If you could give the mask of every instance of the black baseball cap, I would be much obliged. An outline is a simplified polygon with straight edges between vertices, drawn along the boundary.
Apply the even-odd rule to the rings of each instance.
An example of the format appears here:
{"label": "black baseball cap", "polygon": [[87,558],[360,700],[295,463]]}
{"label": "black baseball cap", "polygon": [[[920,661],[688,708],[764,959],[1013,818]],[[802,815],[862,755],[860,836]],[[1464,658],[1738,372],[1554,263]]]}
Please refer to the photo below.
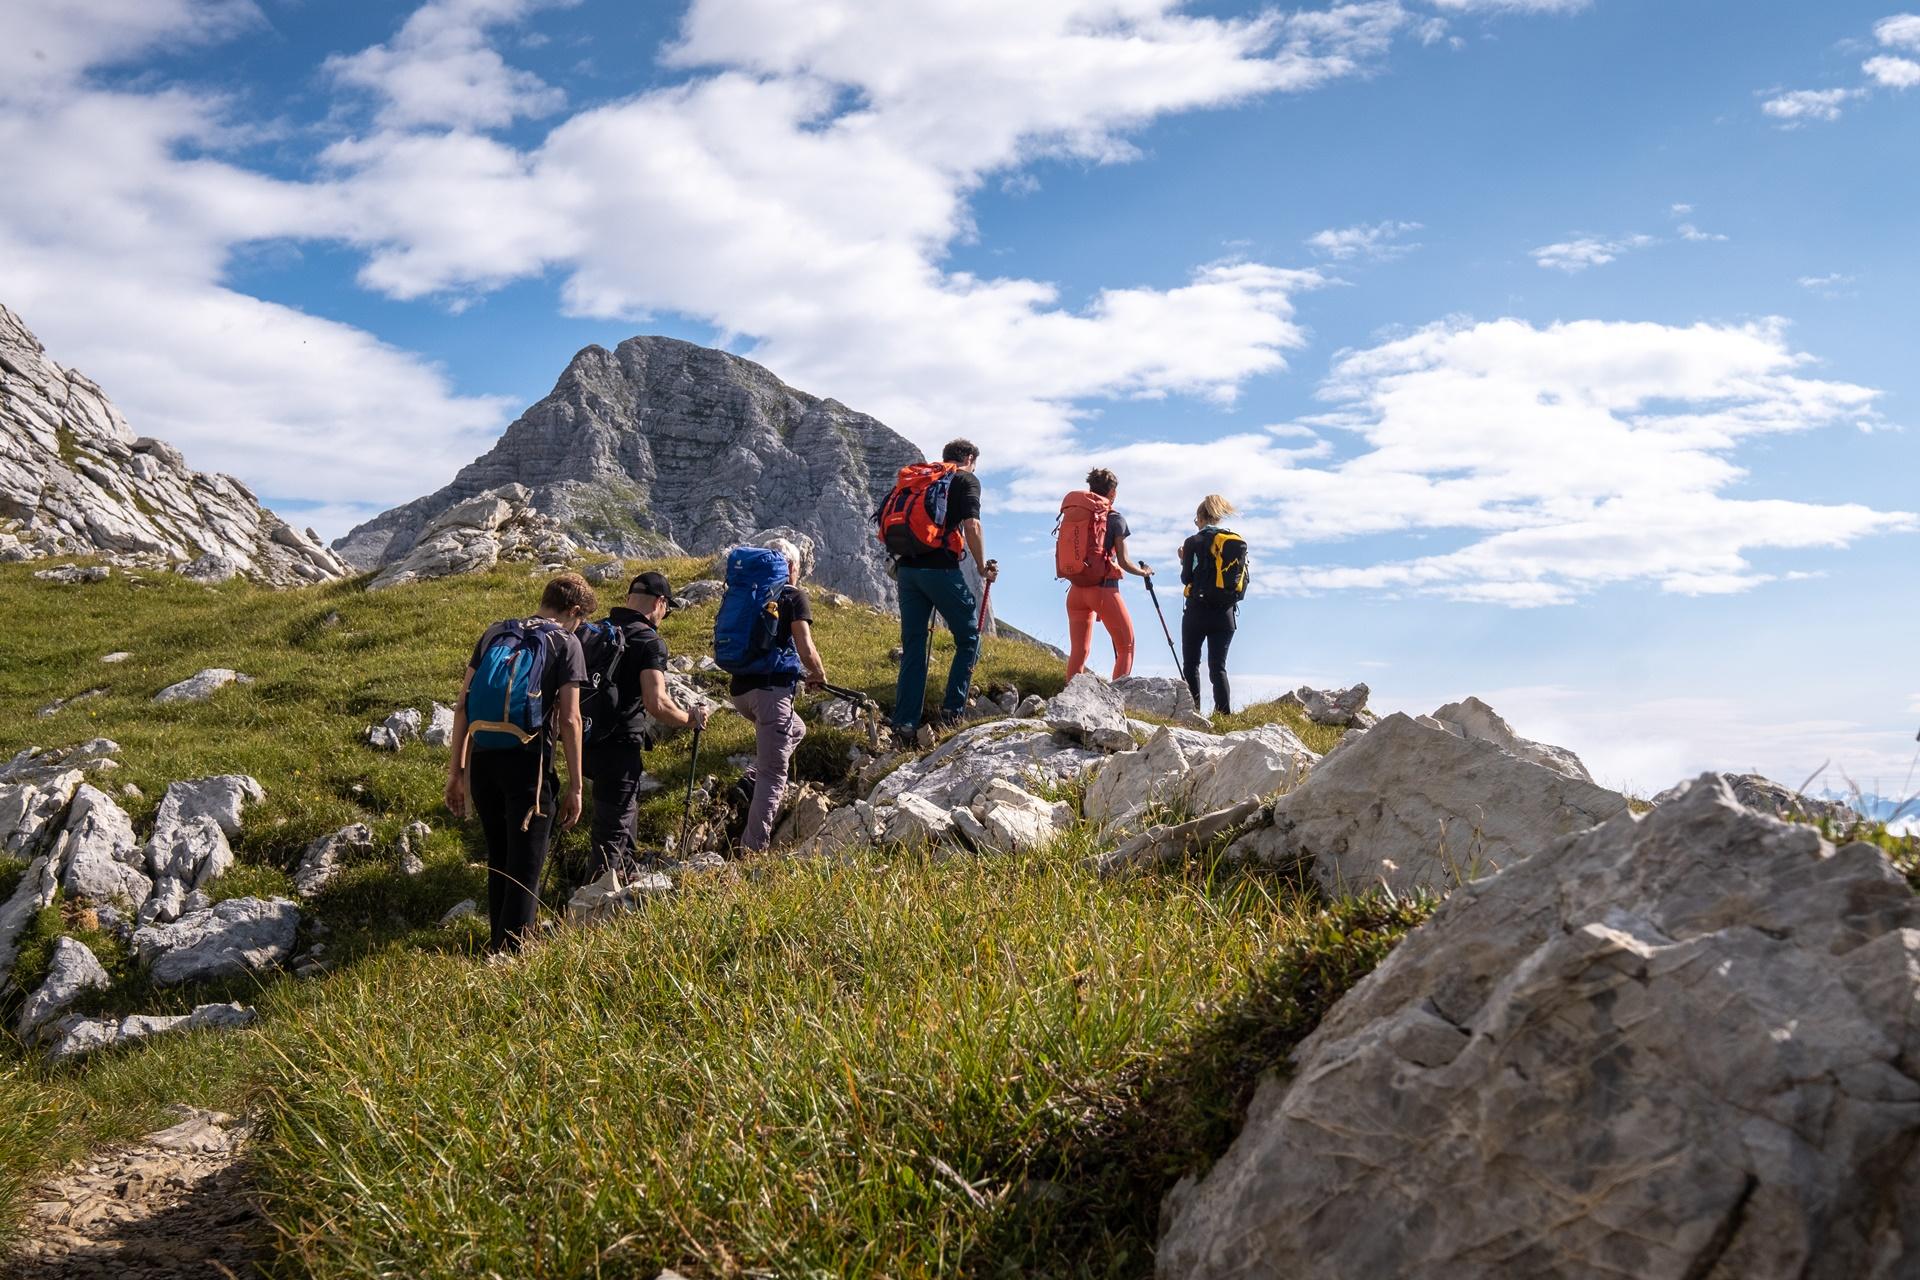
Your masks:
{"label": "black baseball cap", "polygon": [[670,610],[672,592],[667,578],[659,572],[649,571],[640,574],[633,578],[628,589],[628,594],[643,594],[656,596],[668,600]]}

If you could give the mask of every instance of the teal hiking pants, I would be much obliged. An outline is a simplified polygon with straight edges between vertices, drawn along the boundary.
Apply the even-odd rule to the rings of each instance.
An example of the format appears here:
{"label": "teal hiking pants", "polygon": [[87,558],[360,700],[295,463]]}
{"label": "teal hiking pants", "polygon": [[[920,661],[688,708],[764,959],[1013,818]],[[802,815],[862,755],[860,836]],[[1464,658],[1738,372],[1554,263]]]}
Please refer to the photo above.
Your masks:
{"label": "teal hiking pants", "polygon": [[942,705],[943,713],[956,713],[966,705],[979,648],[977,602],[960,569],[916,569],[900,567],[897,574],[903,649],[892,721],[897,728],[911,733],[922,719],[927,676],[928,632],[931,615],[936,609],[954,637],[955,648]]}

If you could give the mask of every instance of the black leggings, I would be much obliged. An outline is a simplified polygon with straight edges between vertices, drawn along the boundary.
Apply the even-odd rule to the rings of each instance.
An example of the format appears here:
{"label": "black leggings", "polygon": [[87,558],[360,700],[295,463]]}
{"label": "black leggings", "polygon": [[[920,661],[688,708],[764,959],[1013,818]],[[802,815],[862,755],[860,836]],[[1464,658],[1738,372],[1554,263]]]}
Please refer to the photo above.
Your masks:
{"label": "black leggings", "polygon": [[1214,711],[1231,713],[1231,692],[1226,670],[1227,653],[1237,627],[1237,606],[1220,608],[1189,602],[1184,611],[1182,622],[1183,675],[1198,707],[1200,700],[1199,669],[1202,643],[1206,645],[1208,670],[1212,687]]}
{"label": "black leggings", "polygon": [[[557,779],[538,748],[473,751],[469,776],[471,803],[485,834],[488,856],[488,899],[491,951],[514,950],[531,937],[538,907],[538,891],[558,803]],[[537,794],[542,814],[533,814]]]}

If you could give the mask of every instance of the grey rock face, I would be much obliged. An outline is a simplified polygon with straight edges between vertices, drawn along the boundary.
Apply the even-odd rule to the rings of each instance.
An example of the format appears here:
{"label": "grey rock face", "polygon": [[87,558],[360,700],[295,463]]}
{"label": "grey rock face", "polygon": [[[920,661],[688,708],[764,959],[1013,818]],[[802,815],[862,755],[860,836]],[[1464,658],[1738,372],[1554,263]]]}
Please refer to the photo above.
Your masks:
{"label": "grey rock face", "polygon": [[1165,726],[1158,728],[1143,749],[1114,756],[1101,767],[1088,787],[1083,806],[1087,818],[1106,826],[1132,825],[1152,805],[1174,805],[1198,815],[1287,789],[1300,781],[1319,759],[1287,727],[1271,724],[1218,736]]}
{"label": "grey rock face", "polygon": [[40,1027],[63,1011],[89,989],[104,989],[110,986],[110,978],[91,950],[82,943],[70,937],[56,938],[47,977],[41,986],[29,996],[22,1008],[16,1024],[16,1032],[22,1040],[31,1043]]}
{"label": "grey rock face", "polygon": [[610,352],[594,345],[577,354],[550,394],[509,427],[497,444],[439,491],[376,517],[336,542],[335,551],[361,571],[408,560],[434,521],[459,504],[518,483],[529,491],[530,509],[553,518],[580,547],[623,557],[713,553],[782,526],[806,534],[819,557],[815,580],[870,604],[892,602],[885,559],[868,521],[902,466],[922,459],[915,446],[870,417],[788,387],[765,368],[731,354],[663,337],[636,337]]}
{"label": "grey rock face", "polygon": [[995,779],[1025,779],[1032,775],[1054,782],[1076,778],[1109,757],[1104,753],[1055,736],[1046,721],[1001,720],[981,724],[958,733],[925,756],[899,765],[878,782],[868,798],[876,805],[888,804],[911,792],[943,811],[969,804]]}
{"label": "grey rock face", "polygon": [[1438,709],[1428,718],[1451,733],[1473,740],[1490,742],[1516,757],[1541,765],[1565,776],[1584,782],[1592,782],[1592,777],[1577,756],[1567,749],[1522,738],[1492,708],[1477,697],[1470,697],[1462,701],[1448,704]]}
{"label": "grey rock face", "polygon": [[1268,864],[1310,856],[1318,882],[1332,892],[1355,892],[1382,883],[1401,894],[1427,889],[1444,892],[1461,881],[1506,866],[1560,836],[1591,827],[1627,810],[1626,797],[1520,758],[1487,741],[1460,737],[1396,713],[1326,757],[1300,786],[1276,801],[1273,827],[1244,838],[1252,843],[1241,851]]}
{"label": "grey rock face", "polygon": [[403,558],[385,567],[368,586],[370,590],[384,589],[409,583],[483,571],[503,560],[526,560],[559,567],[579,549],[560,521],[538,510],[524,485],[508,484],[452,506],[429,523]]}
{"label": "grey rock face", "polygon": [[85,775],[76,768],[30,774],[22,769],[19,781],[0,782],[0,852],[16,857],[30,857],[53,838],[58,829],[56,824]]}
{"label": "grey rock face", "polygon": [[151,925],[135,930],[133,948],[141,960],[150,964],[154,982],[164,986],[254,972],[282,962],[291,954],[300,917],[299,908],[290,900],[249,898],[229,899],[202,910],[185,914],[175,923]]}
{"label": "grey rock face", "polygon": [[236,860],[223,830],[213,815],[201,811],[190,817],[158,825],[146,848],[146,860],[153,873],[153,894],[139,914],[141,924],[172,921],[199,905],[192,897],[230,869]]}
{"label": "grey rock face", "polygon": [[349,859],[371,854],[373,847],[372,831],[363,823],[355,823],[315,839],[306,846],[293,878],[295,891],[303,897],[309,897],[319,892],[343,869]]}
{"label": "grey rock face", "polygon": [[1184,680],[1166,677],[1126,677],[1113,682],[1112,687],[1120,696],[1127,713],[1154,715],[1200,731],[1211,731],[1211,723],[1195,706],[1190,690]]}
{"label": "grey rock face", "polygon": [[1168,1280],[1250,1276],[1361,1277],[1634,1276],[1642,1280],[1899,1278],[1920,1273],[1920,912],[1902,877],[1865,843],[1834,850],[1813,832],[1745,811],[1712,775],[1643,819],[1623,815],[1461,888],[1336,1007],[1294,1054],[1290,1074],[1263,1080],[1238,1139],[1202,1181],[1181,1184],[1167,1200],[1156,1271]]}
{"label": "grey rock face", "polygon": [[152,700],[157,704],[206,701],[220,689],[235,683],[252,683],[252,678],[230,669],[212,668],[202,670],[195,675],[161,690]]}
{"label": "grey rock face", "polygon": [[58,886],[59,864],[47,855],[40,855],[32,859],[13,893],[4,904],[0,904],[0,991],[4,991],[18,952],[18,939],[37,913],[53,902]]}
{"label": "grey rock face", "polygon": [[96,902],[124,902],[136,910],[145,903],[153,888],[142,867],[144,859],[130,818],[109,795],[84,782],[77,788],[69,808],[63,837],[64,863],[62,886],[69,895]]}
{"label": "grey rock face", "polygon": [[1337,690],[1316,690],[1304,685],[1292,693],[1283,695],[1280,702],[1298,707],[1315,724],[1338,727],[1369,727],[1378,719],[1365,709],[1371,691],[1365,683],[1359,683],[1347,689]]}
{"label": "grey rock face", "polygon": [[1047,703],[1046,721],[1054,730],[1092,746],[1115,751],[1131,751],[1136,745],[1127,725],[1122,697],[1107,682],[1090,672],[1082,671],[1073,678],[1063,690]]}
{"label": "grey rock face", "polygon": [[99,1048],[143,1040],[152,1036],[192,1030],[232,1029],[247,1026],[256,1018],[253,1008],[235,1003],[211,1004],[198,1005],[186,1015],[132,1015],[120,1020],[86,1019],[70,1016],[54,1023],[51,1030],[54,1038],[47,1055],[52,1062],[72,1059]]}
{"label": "grey rock face", "polygon": [[14,313],[0,305],[0,560],[35,559],[55,555],[106,554],[126,563],[218,565],[274,585],[295,585],[343,576],[347,567],[323,544],[262,508],[247,487],[230,477],[191,471],[172,446],[136,435],[96,384],[48,359],[41,344]]}
{"label": "grey rock face", "polygon": [[688,583],[680,589],[679,596],[691,606],[700,606],[718,601],[725,593],[725,583],[718,579],[698,579]]}
{"label": "grey rock face", "polygon": [[[1849,823],[1861,821],[1861,816],[1850,806],[1843,802],[1802,795],[1783,785],[1761,775],[1721,773],[1713,775],[1726,784],[1740,803],[1751,810],[1784,819],[1795,816]],[[1657,805],[1669,804],[1684,795],[1695,782],[1689,779],[1657,795],[1652,802]]]}
{"label": "grey rock face", "polygon": [[33,575],[35,579],[63,585],[72,585],[105,581],[110,575],[110,569],[105,566],[78,566],[69,564],[49,569],[36,571]]}

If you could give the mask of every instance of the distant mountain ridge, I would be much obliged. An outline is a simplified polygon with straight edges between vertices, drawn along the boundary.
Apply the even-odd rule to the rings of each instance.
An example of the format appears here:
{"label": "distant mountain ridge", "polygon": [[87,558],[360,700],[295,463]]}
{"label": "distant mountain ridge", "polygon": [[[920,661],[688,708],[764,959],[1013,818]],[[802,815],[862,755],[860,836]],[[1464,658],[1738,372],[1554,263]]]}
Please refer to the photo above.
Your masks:
{"label": "distant mountain ridge", "polygon": [[457,505],[508,485],[525,485],[533,509],[557,523],[580,547],[625,557],[712,553],[771,529],[795,529],[813,541],[817,582],[866,602],[890,605],[893,595],[885,557],[869,523],[900,467],[923,459],[918,447],[870,416],[788,386],[765,367],[730,353],[663,336],[638,336],[611,350],[591,345],[575,355],[550,392],[507,428],[497,443],[442,488],[359,525],[332,546],[355,570],[372,570],[405,559],[430,524]]}
{"label": "distant mountain ridge", "polygon": [[212,581],[239,575],[282,586],[339,578],[349,571],[312,531],[300,531],[261,506],[249,487],[229,476],[191,471],[177,448],[136,434],[96,383],[48,358],[42,344],[15,313],[0,304],[0,560],[26,560],[63,555],[105,555],[126,564],[175,565],[190,576]]}

